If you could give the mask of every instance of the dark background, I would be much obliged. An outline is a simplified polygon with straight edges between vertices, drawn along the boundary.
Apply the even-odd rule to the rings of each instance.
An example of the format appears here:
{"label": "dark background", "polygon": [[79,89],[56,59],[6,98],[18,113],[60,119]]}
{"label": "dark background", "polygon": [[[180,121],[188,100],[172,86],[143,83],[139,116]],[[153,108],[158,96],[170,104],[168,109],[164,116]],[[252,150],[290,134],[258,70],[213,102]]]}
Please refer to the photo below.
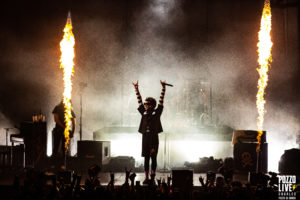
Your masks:
{"label": "dark background", "polygon": [[[83,121],[84,139],[91,139],[93,131],[105,126],[114,125],[133,125],[138,123],[137,104],[131,82],[139,80],[143,97],[152,96],[158,97],[160,89],[159,80],[166,80],[176,86],[167,90],[166,101],[166,113],[163,117],[163,122],[168,125],[168,116],[174,115],[174,96],[188,91],[192,93],[195,88],[186,86],[188,81],[206,80],[212,83],[212,93],[213,123],[231,126],[235,129],[256,129],[256,112],[255,98],[257,90],[257,37],[263,5],[263,0],[177,0],[173,1],[161,0],[94,0],[77,1],[1,1],[0,10],[0,96],[1,128],[17,125],[23,120],[31,120],[31,116],[42,111],[48,120],[48,131],[52,130],[53,122],[51,112],[62,96],[63,88],[62,71],[59,67],[59,43],[62,38],[68,11],[71,11],[75,41],[75,73],[73,79],[72,99],[77,118],[80,116],[79,83],[84,82],[88,84],[83,94]],[[295,145],[295,137],[299,132],[299,93],[299,27],[297,1],[272,1],[272,37],[273,45],[272,54],[273,60],[269,74],[269,83],[266,90],[266,102],[265,129],[278,141],[286,140],[289,146]],[[284,2],[290,3],[291,7],[284,7]],[[4,143],[4,132],[2,128],[1,137]],[[129,123],[128,116],[132,119]]]}

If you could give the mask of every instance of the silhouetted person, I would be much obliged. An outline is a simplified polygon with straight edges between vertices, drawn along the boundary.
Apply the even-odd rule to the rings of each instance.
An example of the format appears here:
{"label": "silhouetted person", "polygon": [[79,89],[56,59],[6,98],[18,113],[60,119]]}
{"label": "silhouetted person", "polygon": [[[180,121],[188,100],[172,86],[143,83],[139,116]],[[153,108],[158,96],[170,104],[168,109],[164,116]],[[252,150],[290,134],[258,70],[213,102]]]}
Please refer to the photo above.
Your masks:
{"label": "silhouetted person", "polygon": [[154,178],[157,165],[157,157],[159,142],[158,134],[163,131],[160,119],[163,109],[163,102],[166,89],[165,86],[165,82],[161,81],[162,89],[159,103],[156,109],[156,100],[151,97],[146,97],[144,104],[142,102],[142,98],[139,92],[138,85],[138,81],[135,83],[133,83],[137,97],[139,105],[138,110],[142,116],[138,132],[139,131],[142,135],[142,155],[144,159],[145,181],[142,183],[149,183],[149,163],[151,157],[151,176]]}
{"label": "silhouetted person", "polygon": [[234,167],[234,162],[233,158],[225,158],[223,165],[218,169],[218,172],[222,174],[224,177],[226,183],[228,184],[232,181],[233,177]]}
{"label": "silhouetted person", "polygon": [[[62,100],[54,109],[52,113],[54,114],[54,120],[56,124],[55,127],[52,132],[53,142],[53,146],[52,157],[56,159],[60,159],[61,160],[59,164],[63,164],[63,160],[65,157],[65,142],[64,131],[65,129],[64,104]],[[70,132],[70,138],[72,138],[74,134],[75,130],[75,118],[76,118],[75,114],[72,109],[71,113],[72,115],[71,121],[72,123],[72,128]]]}

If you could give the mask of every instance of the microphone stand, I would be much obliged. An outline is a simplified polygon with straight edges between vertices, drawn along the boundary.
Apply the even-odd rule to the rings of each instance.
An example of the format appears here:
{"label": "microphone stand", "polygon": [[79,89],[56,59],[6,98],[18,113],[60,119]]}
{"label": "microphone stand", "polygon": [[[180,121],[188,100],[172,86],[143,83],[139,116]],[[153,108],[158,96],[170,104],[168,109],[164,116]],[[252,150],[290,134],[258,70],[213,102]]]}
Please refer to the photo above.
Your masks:
{"label": "microphone stand", "polygon": [[80,132],[79,130],[80,136],[80,141],[82,141],[82,92],[80,95]]}
{"label": "microphone stand", "polygon": [[79,84],[80,90],[80,128],[79,133],[80,137],[80,141],[82,141],[82,111],[83,113],[82,108],[82,94],[85,87],[87,87],[87,83],[82,82]]}

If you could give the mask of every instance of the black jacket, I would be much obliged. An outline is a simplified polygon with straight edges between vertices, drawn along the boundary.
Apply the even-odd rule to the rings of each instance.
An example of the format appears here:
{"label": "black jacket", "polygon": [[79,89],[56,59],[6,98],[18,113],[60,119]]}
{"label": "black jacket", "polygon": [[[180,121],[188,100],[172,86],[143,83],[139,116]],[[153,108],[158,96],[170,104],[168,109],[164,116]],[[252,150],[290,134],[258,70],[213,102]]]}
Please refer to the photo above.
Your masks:
{"label": "black jacket", "polygon": [[147,114],[145,110],[144,105],[140,105],[142,106],[139,106],[138,111],[141,113],[142,117],[138,131],[141,133],[146,133],[147,127],[148,125],[149,127],[150,132],[155,133],[159,133],[163,132],[162,126],[161,124],[160,117],[162,113],[163,109],[163,106],[159,105],[158,106],[152,113]]}

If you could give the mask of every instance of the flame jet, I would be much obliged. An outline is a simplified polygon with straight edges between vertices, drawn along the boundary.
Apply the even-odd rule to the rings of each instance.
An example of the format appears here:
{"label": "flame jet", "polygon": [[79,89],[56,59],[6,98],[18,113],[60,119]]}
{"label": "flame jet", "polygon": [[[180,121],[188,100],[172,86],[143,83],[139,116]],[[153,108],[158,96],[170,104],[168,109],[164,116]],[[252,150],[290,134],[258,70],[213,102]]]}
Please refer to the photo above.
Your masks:
{"label": "flame jet", "polygon": [[64,33],[63,39],[61,40],[60,44],[61,56],[60,61],[61,63],[59,67],[63,69],[64,91],[63,96],[63,100],[65,111],[64,109],[65,125],[64,135],[65,137],[65,148],[67,152],[68,148],[68,147],[70,136],[71,120],[72,116],[71,112],[72,108],[71,102],[72,82],[72,78],[74,71],[74,62],[73,60],[75,56],[74,47],[75,43],[75,39],[73,34],[72,32],[72,28],[71,13],[69,12],[68,14],[67,21],[66,25],[63,31]]}
{"label": "flame jet", "polygon": [[256,102],[258,113],[257,123],[258,129],[258,135],[257,137],[258,143],[256,151],[260,151],[261,140],[261,136],[263,133],[263,126],[265,110],[264,106],[266,102],[264,98],[264,95],[268,80],[268,72],[271,61],[272,63],[271,49],[273,44],[271,40],[271,34],[270,36],[271,28],[271,13],[270,0],[265,0],[261,20],[260,30],[258,34],[259,41],[257,45],[258,59],[259,67],[257,70],[259,74],[258,87],[258,91],[256,97]]}

